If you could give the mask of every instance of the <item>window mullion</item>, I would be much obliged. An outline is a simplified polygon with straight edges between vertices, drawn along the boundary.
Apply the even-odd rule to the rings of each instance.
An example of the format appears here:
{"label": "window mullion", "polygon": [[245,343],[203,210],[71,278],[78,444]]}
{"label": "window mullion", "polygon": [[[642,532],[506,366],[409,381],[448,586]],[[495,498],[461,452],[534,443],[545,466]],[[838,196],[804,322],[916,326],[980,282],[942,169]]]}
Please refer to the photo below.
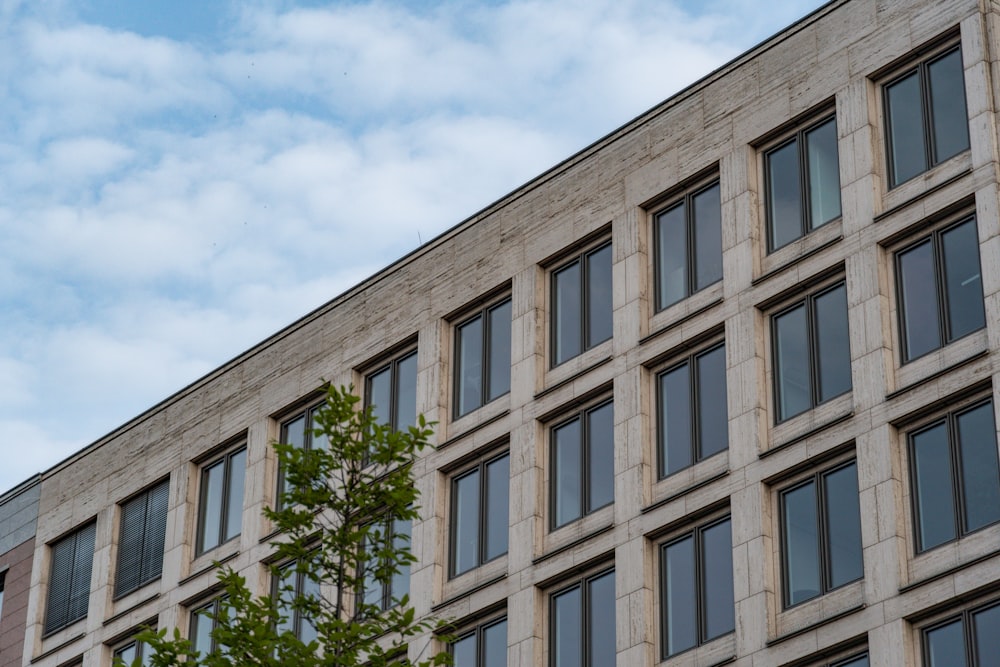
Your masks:
{"label": "window mullion", "polygon": [[937,299],[937,306],[938,328],[942,347],[950,343],[952,339],[949,324],[949,311],[947,301],[947,292],[945,284],[943,240],[942,229],[933,233],[932,238],[933,261],[935,288]]}
{"label": "window mullion", "polygon": [[389,382],[390,384],[389,399],[390,404],[388,412],[390,429],[396,431],[397,417],[398,391],[397,374],[397,360],[393,359],[390,363],[389,368]]}
{"label": "window mullion", "polygon": [[925,155],[927,170],[937,164],[936,153],[937,153],[932,130],[932,102],[928,82],[927,60],[919,64],[918,69],[918,80],[920,89],[922,130],[924,134]]}
{"label": "window mullion", "polygon": [[812,228],[811,223],[811,198],[809,190],[808,169],[808,157],[805,136],[805,130],[799,130],[796,134],[797,152],[799,163],[798,173],[800,197],[800,214],[799,218],[801,237],[805,236]]}
{"label": "window mullion", "polygon": [[222,467],[222,482],[220,510],[219,531],[216,544],[219,545],[223,543],[228,532],[228,521],[230,474],[230,456],[226,455],[220,463]]}
{"label": "window mullion", "polygon": [[685,260],[687,267],[687,283],[685,291],[685,297],[689,296],[695,292],[697,281],[697,274],[695,240],[695,226],[696,224],[694,206],[694,197],[692,193],[688,193],[684,198],[685,214],[686,255]]}
{"label": "window mullion", "polygon": [[696,627],[696,645],[700,645],[705,642],[705,638],[707,631],[705,622],[704,589],[703,547],[702,528],[699,528],[694,531],[692,536],[694,544],[695,562],[695,599]]}
{"label": "window mullion", "polygon": [[587,290],[587,286],[589,281],[589,254],[585,253],[580,258],[580,270],[579,274],[580,278],[579,292],[580,296],[580,311],[581,319],[580,323],[581,339],[581,352],[590,349],[589,310],[589,294]]}
{"label": "window mullion", "polygon": [[480,402],[479,407],[485,405],[489,400],[489,393],[491,369],[489,363],[491,342],[490,337],[491,323],[492,321],[490,308],[485,308],[480,316],[482,324],[481,360]]}
{"label": "window mullion", "polygon": [[476,566],[482,565],[486,560],[486,540],[487,528],[486,523],[488,519],[486,510],[488,489],[487,487],[486,462],[480,462],[477,468],[478,480],[479,480],[478,499],[479,497],[477,536],[477,561]]}
{"label": "window mullion", "polygon": [[818,540],[821,581],[821,589],[820,594],[824,594],[832,588],[832,576],[829,556],[828,558],[829,545],[828,524],[825,509],[827,505],[826,500],[826,486],[824,473],[817,473],[815,479],[816,489]]}
{"label": "window mullion", "polygon": [[960,539],[965,533],[965,512],[963,476],[961,472],[961,457],[958,436],[957,420],[954,413],[948,415],[947,422],[947,431],[949,454],[952,468],[951,472],[953,501],[955,508],[953,519],[955,523],[955,539]]}
{"label": "window mullion", "polygon": [[819,357],[818,340],[815,323],[816,316],[815,303],[815,295],[811,295],[805,300],[806,314],[806,332],[809,354],[808,370],[809,374],[808,382],[811,402],[810,407],[813,408],[820,404],[819,387],[819,372],[818,363]]}
{"label": "window mullion", "polygon": [[689,396],[691,409],[690,420],[690,424],[692,455],[692,466],[701,460],[701,439],[700,426],[698,416],[700,413],[700,406],[698,400],[699,394],[698,390],[700,381],[698,370],[697,357],[693,356],[688,359],[689,369],[689,374],[690,392]]}
{"label": "window mullion", "polygon": [[589,445],[590,441],[588,412],[584,411],[579,415],[580,423],[580,458],[581,464],[580,468],[581,482],[580,488],[582,497],[581,501],[582,517],[587,515],[591,512],[590,499],[589,471],[590,467]]}

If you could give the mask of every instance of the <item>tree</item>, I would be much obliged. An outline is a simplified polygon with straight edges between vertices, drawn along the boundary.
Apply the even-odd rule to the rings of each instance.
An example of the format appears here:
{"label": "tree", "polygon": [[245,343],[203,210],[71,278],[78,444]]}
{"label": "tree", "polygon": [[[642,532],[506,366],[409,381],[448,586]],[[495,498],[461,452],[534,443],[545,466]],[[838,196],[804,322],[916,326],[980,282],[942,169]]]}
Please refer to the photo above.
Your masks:
{"label": "tree", "polygon": [[[223,590],[214,620],[213,650],[197,652],[176,628],[169,637],[166,628],[141,632],[137,637],[154,651],[149,661],[155,667],[183,664],[210,667],[237,665],[279,665],[337,667],[411,665],[404,652],[408,641],[442,625],[433,619],[417,619],[407,594],[387,600],[372,595],[373,589],[383,590],[415,561],[407,535],[393,529],[416,519],[418,494],[411,470],[417,455],[429,446],[430,429],[422,416],[406,431],[396,431],[377,422],[370,409],[357,410],[358,399],[348,389],[329,387],[323,404],[315,413],[312,449],[304,449],[281,443],[274,444],[286,482],[278,509],[265,508],[264,513],[282,533],[272,544],[276,555],[269,567],[273,578],[281,583],[275,596],[253,596],[243,577],[227,566],[218,573]],[[439,652],[418,661],[420,667],[450,663],[448,655]],[[294,632],[293,619],[299,619],[299,632]],[[297,591],[293,581],[307,583]]]}

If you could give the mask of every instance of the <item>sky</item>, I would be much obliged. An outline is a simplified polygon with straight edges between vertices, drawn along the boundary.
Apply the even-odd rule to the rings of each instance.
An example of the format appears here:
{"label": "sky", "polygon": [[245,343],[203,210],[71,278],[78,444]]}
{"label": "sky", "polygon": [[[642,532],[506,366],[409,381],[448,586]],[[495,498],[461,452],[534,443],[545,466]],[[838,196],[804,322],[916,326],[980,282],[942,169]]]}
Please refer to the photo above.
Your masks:
{"label": "sky", "polygon": [[738,55],[821,5],[821,0],[485,0],[481,2],[264,0],[0,0],[0,492],[55,464]]}

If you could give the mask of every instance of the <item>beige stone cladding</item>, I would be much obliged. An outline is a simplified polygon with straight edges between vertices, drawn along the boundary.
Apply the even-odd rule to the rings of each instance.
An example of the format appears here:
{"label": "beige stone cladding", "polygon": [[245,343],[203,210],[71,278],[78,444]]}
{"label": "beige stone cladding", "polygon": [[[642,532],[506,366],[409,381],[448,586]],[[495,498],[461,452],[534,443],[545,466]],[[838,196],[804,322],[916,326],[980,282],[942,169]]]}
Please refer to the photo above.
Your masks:
{"label": "beige stone cladding", "polygon": [[[437,448],[416,465],[422,508],[413,530],[414,565],[409,592],[418,612],[452,618],[461,632],[506,614],[507,664],[514,667],[554,666],[556,593],[582,591],[613,570],[614,651],[618,667],[733,664],[740,667],[825,665],[867,651],[871,666],[922,665],[927,627],[1000,599],[1000,524],[992,522],[922,550],[916,528],[911,437],[936,419],[953,420],[963,406],[986,405],[994,413],[1000,343],[1000,238],[996,100],[1000,99],[1000,4],[983,0],[835,0],[106,436],[43,475],[22,665],[57,667],[81,658],[85,667],[109,666],[114,647],[144,623],[188,631],[190,611],[214,594],[214,560],[232,565],[262,594],[271,586],[264,568],[272,532],[260,509],[274,500],[278,479],[271,443],[287,420],[309,406],[324,382],[361,388],[379,364],[416,349],[415,408],[436,423]],[[980,258],[986,324],[904,364],[898,263],[903,250],[964,220],[972,220]],[[886,99],[890,85],[958,46],[966,103],[969,148],[932,160],[919,175],[892,186]],[[834,496],[837,470],[855,474],[862,557],[858,576],[832,573],[800,602],[788,582],[785,522],[798,489]],[[662,476],[658,385],[671,369],[689,367],[724,342],[728,449]],[[715,637],[693,599],[688,614],[703,621],[694,648],[669,649],[665,619],[666,551],[689,540],[707,553],[710,528],[729,525],[734,628]],[[838,214],[780,246],[769,240],[769,161],[782,146],[802,146],[831,117],[840,195]],[[656,311],[656,217],[718,179],[722,278]],[[776,332],[785,314],[821,310],[825,294],[844,299],[849,340],[837,372],[850,389],[828,397],[816,379],[800,412],[780,404]],[[502,451],[509,452],[508,552],[451,577],[451,496],[454,476]],[[614,503],[585,505],[571,521],[554,520],[556,429],[608,400],[613,404],[613,453],[606,470]],[[609,243],[611,337],[583,341],[580,353],[553,367],[554,274]],[[456,324],[510,296],[510,391],[456,418]],[[114,595],[122,505],[163,480],[170,480],[162,574],[123,595]],[[53,545],[94,521],[95,550],[86,617],[45,633]],[[242,521],[200,554],[200,501],[207,467],[246,450]],[[409,644],[413,659],[441,643],[429,635]],[[831,333],[813,322],[812,339]]]}

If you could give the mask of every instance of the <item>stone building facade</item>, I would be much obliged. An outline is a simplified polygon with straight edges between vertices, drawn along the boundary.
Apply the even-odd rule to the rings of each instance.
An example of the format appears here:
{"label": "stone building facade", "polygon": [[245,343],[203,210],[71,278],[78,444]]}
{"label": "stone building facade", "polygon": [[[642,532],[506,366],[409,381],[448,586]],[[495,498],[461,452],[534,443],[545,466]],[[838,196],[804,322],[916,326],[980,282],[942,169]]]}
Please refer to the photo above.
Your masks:
{"label": "stone building facade", "polygon": [[[1000,651],[1000,489],[995,431],[1000,347],[1000,223],[998,139],[1000,4],[991,0],[835,0],[503,198],[42,475],[21,665],[98,667],[138,650],[129,637],[146,623],[204,637],[193,612],[213,604],[216,560],[237,568],[260,593],[268,591],[269,526],[260,509],[274,500],[279,482],[271,440],[298,437],[325,380],[359,388],[387,421],[402,427],[419,412],[436,421],[436,445],[416,466],[422,516],[410,528],[416,561],[406,584],[418,611],[455,619],[460,664],[492,667],[700,665],[805,666],[996,665]],[[439,639],[425,636],[409,644],[413,658]]]}
{"label": "stone building facade", "polygon": [[35,549],[35,535],[40,487],[38,476],[28,480],[0,496],[0,667],[20,667],[23,651],[32,568]]}

